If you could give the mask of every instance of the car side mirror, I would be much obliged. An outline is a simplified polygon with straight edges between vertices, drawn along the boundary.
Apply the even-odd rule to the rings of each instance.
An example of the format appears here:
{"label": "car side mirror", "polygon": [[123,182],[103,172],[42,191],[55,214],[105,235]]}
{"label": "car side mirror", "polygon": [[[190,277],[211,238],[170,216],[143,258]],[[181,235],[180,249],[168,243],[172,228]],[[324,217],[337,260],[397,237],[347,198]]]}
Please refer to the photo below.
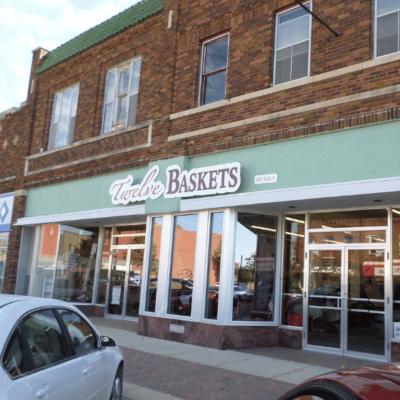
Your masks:
{"label": "car side mirror", "polygon": [[110,347],[114,347],[117,345],[115,340],[108,336],[101,335],[98,340],[98,348]]}

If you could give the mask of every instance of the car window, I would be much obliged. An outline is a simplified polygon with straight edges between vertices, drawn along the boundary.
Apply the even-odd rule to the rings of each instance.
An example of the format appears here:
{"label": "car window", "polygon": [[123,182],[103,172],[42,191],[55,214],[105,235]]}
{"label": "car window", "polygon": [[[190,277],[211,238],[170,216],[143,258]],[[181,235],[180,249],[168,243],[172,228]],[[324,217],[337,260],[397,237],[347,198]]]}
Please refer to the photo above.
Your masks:
{"label": "car window", "polygon": [[21,339],[18,328],[12,335],[5,352],[2,361],[4,367],[9,374],[13,377],[17,377],[27,372],[28,370],[26,359],[23,355],[23,348]]}
{"label": "car window", "polygon": [[88,324],[77,314],[69,310],[63,309],[59,309],[58,311],[60,314],[62,319],[66,325],[72,341],[75,351],[76,355],[82,355],[88,353],[96,348],[96,342],[94,333]]}
{"label": "car window", "polygon": [[30,351],[32,356],[35,369],[53,364],[67,358],[69,354],[65,339],[60,326],[52,310],[48,309],[33,313],[24,318],[21,323],[24,328]]}

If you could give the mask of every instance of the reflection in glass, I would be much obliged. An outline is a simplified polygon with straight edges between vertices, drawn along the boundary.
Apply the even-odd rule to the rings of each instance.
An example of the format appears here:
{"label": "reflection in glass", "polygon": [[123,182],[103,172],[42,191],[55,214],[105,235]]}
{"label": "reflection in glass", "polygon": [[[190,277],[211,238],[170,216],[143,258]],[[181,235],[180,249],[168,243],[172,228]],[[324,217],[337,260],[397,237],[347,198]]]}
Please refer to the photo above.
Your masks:
{"label": "reflection in glass", "polygon": [[285,218],[283,278],[282,291],[283,296],[282,301],[282,325],[302,326],[302,309],[296,306],[302,305],[304,284],[304,244],[305,222],[305,214],[291,215]]}
{"label": "reflection in glass", "polygon": [[235,256],[232,319],[242,321],[272,321],[274,316],[274,293],[276,241],[277,217],[271,216],[242,213],[238,213],[236,228]]}
{"label": "reflection in glass", "polygon": [[124,294],[125,286],[126,270],[126,266],[127,250],[124,249],[112,250],[112,259],[110,280],[108,300],[107,313],[117,315],[122,315]]}
{"label": "reflection in glass", "polygon": [[117,226],[113,237],[114,245],[124,245],[141,244],[145,244],[146,224],[141,224],[139,225],[121,226]]}
{"label": "reflection in glass", "polygon": [[221,268],[222,235],[223,223],[223,212],[213,213],[212,212],[210,222],[210,231],[209,244],[207,284],[206,296],[205,319],[218,319],[218,309],[219,287]]}
{"label": "reflection in glass", "polygon": [[366,243],[377,243],[381,244],[386,242],[386,230],[379,230],[374,231],[361,231],[325,232],[309,232],[309,244],[325,244],[329,245],[334,244]]}
{"label": "reflection in glass", "polygon": [[387,226],[388,221],[387,216],[387,209],[375,209],[373,210],[359,210],[332,212],[314,213],[310,215],[310,224],[309,229],[323,229],[360,227],[383,226]]}
{"label": "reflection in glass", "polygon": [[97,289],[97,297],[96,304],[105,304],[107,287],[109,279],[110,261],[111,240],[112,234],[112,227],[108,227],[104,228],[103,239],[103,247],[102,251],[101,264],[98,278]]}
{"label": "reflection in glass", "polygon": [[340,250],[324,251],[326,250],[315,250],[310,252],[310,264],[308,312],[308,344],[334,348],[340,348],[340,340],[341,332],[340,328],[341,318],[340,300],[341,294],[341,277],[342,259]]}
{"label": "reflection in glass", "polygon": [[59,242],[56,274],[54,288],[53,298],[67,301],[85,303],[92,302],[94,283],[94,278],[96,259],[98,244],[98,228],[89,228],[81,229],[64,225],[61,225],[61,229]]}
{"label": "reflection in glass", "polygon": [[385,309],[385,289],[384,250],[348,250],[348,303],[347,307],[348,311],[348,329],[347,350],[365,353],[384,355]]}
{"label": "reflection in glass", "polygon": [[148,280],[147,289],[146,303],[145,310],[149,312],[155,312],[156,306],[157,285],[158,281],[159,265],[159,261],[161,244],[161,240],[163,217],[152,218],[152,235],[150,253],[151,254],[149,262]]}
{"label": "reflection in glass", "polygon": [[168,310],[168,314],[173,314],[190,316],[192,308],[192,295],[194,280],[195,254],[196,250],[197,230],[198,215],[184,215],[180,216],[175,216],[174,221],[173,250],[171,264],[171,271],[169,287]]}
{"label": "reflection in glass", "polygon": [[41,234],[38,260],[33,270],[28,295],[38,297],[52,298],[53,292],[55,269],[60,225],[55,224],[53,225],[43,225],[41,229]]}
{"label": "reflection in glass", "polygon": [[140,297],[142,281],[143,265],[144,249],[131,249],[130,252],[130,256],[129,271],[127,293],[127,299],[125,315],[128,317],[139,317],[139,311]]}
{"label": "reflection in glass", "polygon": [[392,258],[393,266],[392,264],[393,284],[393,322],[400,322],[400,210],[396,209],[392,209]]}
{"label": "reflection in glass", "polygon": [[7,233],[5,234],[1,234],[0,237],[0,293],[2,293],[2,290],[4,278],[6,264],[7,254],[8,242],[9,234]]}

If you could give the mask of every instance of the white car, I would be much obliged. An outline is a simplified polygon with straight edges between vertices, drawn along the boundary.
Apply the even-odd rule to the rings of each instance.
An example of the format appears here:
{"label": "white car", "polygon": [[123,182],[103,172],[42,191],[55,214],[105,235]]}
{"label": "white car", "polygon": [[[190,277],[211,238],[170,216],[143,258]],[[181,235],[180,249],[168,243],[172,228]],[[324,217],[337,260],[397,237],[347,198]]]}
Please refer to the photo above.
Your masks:
{"label": "white car", "polygon": [[0,349],[1,357],[0,380],[0,400],[34,400],[38,399],[49,400],[121,400],[122,391],[124,360],[122,353],[112,338],[100,335],[96,329],[76,307],[63,301],[48,299],[9,295],[0,295]]}

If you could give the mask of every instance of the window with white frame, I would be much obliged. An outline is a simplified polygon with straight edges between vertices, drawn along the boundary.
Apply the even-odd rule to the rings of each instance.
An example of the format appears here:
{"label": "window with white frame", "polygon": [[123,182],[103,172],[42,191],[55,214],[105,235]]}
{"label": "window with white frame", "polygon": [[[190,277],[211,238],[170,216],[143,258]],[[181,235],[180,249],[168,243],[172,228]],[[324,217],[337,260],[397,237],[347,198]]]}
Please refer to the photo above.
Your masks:
{"label": "window with white frame", "polygon": [[202,48],[202,53],[201,74],[199,94],[199,105],[204,105],[225,99],[228,58],[229,39],[229,35],[225,35],[213,39],[203,43]]}
{"label": "window with white frame", "polygon": [[141,58],[129,62],[112,69],[107,72],[106,86],[103,116],[103,124],[102,133],[107,133],[122,128],[135,125],[139,86],[141,63]]}
{"label": "window with white frame", "polygon": [[48,148],[51,149],[62,147],[72,143],[74,134],[78,100],[79,92],[79,83],[62,91],[55,94],[55,97],[53,111],[50,134],[49,144]]}
{"label": "window with white frame", "polygon": [[[275,85],[309,76],[310,43],[311,31],[311,15],[300,6],[278,14],[277,13],[276,20],[275,58],[274,79]],[[311,3],[306,3],[305,6],[311,10]]]}
{"label": "window with white frame", "polygon": [[400,0],[376,0],[376,30],[375,28],[376,36],[375,52],[377,57],[397,52],[399,51],[399,42],[400,36],[399,32],[400,4]]}

